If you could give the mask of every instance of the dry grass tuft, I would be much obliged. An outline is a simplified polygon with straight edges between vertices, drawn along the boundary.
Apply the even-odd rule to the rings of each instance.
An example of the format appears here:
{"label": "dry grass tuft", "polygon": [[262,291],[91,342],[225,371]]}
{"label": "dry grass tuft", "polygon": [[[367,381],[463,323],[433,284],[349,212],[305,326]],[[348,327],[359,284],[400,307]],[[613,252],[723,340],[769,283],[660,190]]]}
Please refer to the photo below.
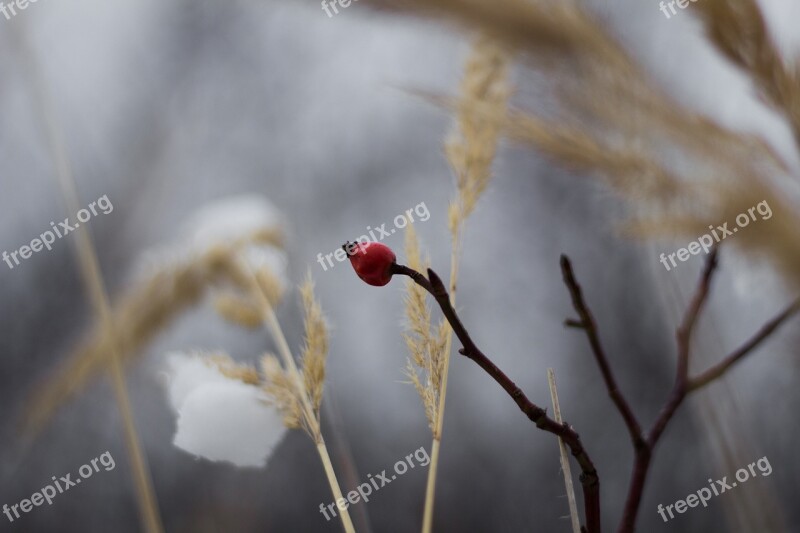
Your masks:
{"label": "dry grass tuft", "polygon": [[[464,224],[491,182],[493,162],[499,137],[506,120],[508,101],[511,93],[508,77],[510,54],[489,32],[480,36],[476,41],[466,64],[459,97],[453,106],[457,114],[456,131],[445,144],[445,154],[455,176],[456,194],[448,209],[448,225],[452,241],[450,266],[449,295],[454,304],[462,237]],[[410,353],[405,371],[421,398],[433,437],[422,530],[426,533],[432,532],[434,496],[446,398],[450,355],[452,344],[452,329],[443,318],[435,329],[431,322],[431,313],[426,304],[424,291],[413,282],[406,281],[406,315],[411,333],[404,336]],[[409,226],[406,237],[406,253],[409,266],[418,271],[425,270],[413,226]]]}
{"label": "dry grass tuft", "polygon": [[314,296],[314,285],[309,274],[306,280],[300,288],[304,311],[304,316],[305,339],[301,354],[301,362],[303,373],[303,381],[312,406],[314,416],[319,420],[320,409],[323,393],[325,373],[325,362],[328,349],[328,341],[327,328],[321,306]]}
{"label": "dry grass tuft", "polygon": [[213,354],[205,358],[205,362],[219,370],[225,376],[242,382],[251,385],[256,385],[261,381],[257,369],[251,366],[237,363],[227,354]]}
{"label": "dry grass tuft", "polygon": [[709,0],[698,5],[698,12],[702,15],[710,39],[727,58],[748,73],[767,101],[786,117],[793,131],[796,141],[800,147],[800,63],[784,59],[770,36],[762,12],[754,0]]}
{"label": "dry grass tuft", "polygon": [[256,304],[239,295],[228,292],[221,292],[214,297],[214,308],[220,316],[232,323],[248,329],[255,329],[261,326],[263,318]]}
{"label": "dry grass tuft", "polygon": [[451,203],[448,215],[449,228],[454,234],[473,211],[477,202],[486,189],[492,177],[491,166],[495,156],[497,141],[506,112],[507,103],[510,93],[507,77],[509,62],[507,51],[486,36],[478,39],[466,64],[461,89],[461,96],[457,103],[457,130],[445,144],[446,157],[456,177],[457,198]]}
{"label": "dry grass tuft", "polygon": [[276,356],[270,354],[263,356],[261,362],[262,371],[265,379],[262,387],[276,407],[282,412],[285,426],[291,429],[304,427],[304,420],[302,404],[297,386],[297,381],[291,377],[289,373],[282,368]]}
{"label": "dry grass tuft", "polygon": [[[800,234],[788,230],[800,224],[800,213],[783,200],[782,188],[789,184],[787,164],[764,139],[724,127],[703,114],[686,108],[667,95],[580,3],[571,1],[553,4],[523,0],[500,0],[493,2],[474,0],[412,0],[408,7],[445,16],[486,32],[494,39],[516,50],[525,61],[546,73],[552,88],[552,104],[544,110],[517,110],[507,114],[502,127],[509,136],[531,144],[559,165],[599,177],[629,203],[630,217],[623,226],[630,234],[648,238],[663,237],[698,238],[711,225],[733,220],[738,213],[764,200],[774,209],[774,219],[754,224],[731,241],[746,254],[771,260],[788,281],[800,284]],[[800,69],[795,61],[784,59],[770,38],[760,10],[754,0],[711,0],[698,4],[713,43],[733,62],[749,73],[766,100],[785,117],[800,140]],[[476,104],[472,109],[487,119],[497,115]],[[449,103],[458,113],[458,105]]]}
{"label": "dry grass tuft", "polygon": [[[409,331],[404,337],[409,353],[405,372],[421,397],[430,429],[436,435],[438,424],[438,410],[445,358],[445,347],[448,328],[446,321],[442,320],[434,333],[431,327],[431,311],[426,302],[426,291],[411,280],[406,280],[405,311]],[[408,266],[418,271],[425,271],[428,265],[428,261],[423,262],[420,256],[419,244],[412,224],[406,229],[405,248]]]}
{"label": "dry grass tuft", "polygon": [[[276,232],[267,231],[254,234],[226,246],[217,245],[204,252],[179,261],[164,263],[156,272],[125,291],[113,306],[111,313],[113,328],[107,329],[96,326],[55,374],[32,394],[31,405],[24,421],[25,430],[35,432],[44,426],[60,406],[103,372],[114,343],[118,343],[123,361],[129,362],[142,353],[145,347],[183,313],[200,303],[209,290],[243,286],[244,280],[237,258],[242,249],[254,242],[277,242]],[[251,324],[254,318],[252,298],[247,295],[235,296],[229,292],[222,292],[215,300],[217,310],[226,318],[244,326]],[[265,280],[270,275],[262,268],[258,271]],[[279,292],[271,292],[277,302]]]}

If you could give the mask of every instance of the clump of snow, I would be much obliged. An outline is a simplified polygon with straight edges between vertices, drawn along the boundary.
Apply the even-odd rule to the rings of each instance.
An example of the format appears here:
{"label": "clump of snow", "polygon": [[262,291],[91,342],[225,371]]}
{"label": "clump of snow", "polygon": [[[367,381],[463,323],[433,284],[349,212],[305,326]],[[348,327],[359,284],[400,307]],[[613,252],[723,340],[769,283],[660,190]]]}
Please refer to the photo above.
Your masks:
{"label": "clump of snow", "polygon": [[214,461],[226,461],[241,467],[263,467],[287,431],[279,412],[264,401],[264,395],[259,388],[225,376],[216,368],[203,361],[200,357],[183,354],[172,354],[168,357],[169,371],[169,400],[177,416],[177,430],[173,442],[175,446],[191,454]]}

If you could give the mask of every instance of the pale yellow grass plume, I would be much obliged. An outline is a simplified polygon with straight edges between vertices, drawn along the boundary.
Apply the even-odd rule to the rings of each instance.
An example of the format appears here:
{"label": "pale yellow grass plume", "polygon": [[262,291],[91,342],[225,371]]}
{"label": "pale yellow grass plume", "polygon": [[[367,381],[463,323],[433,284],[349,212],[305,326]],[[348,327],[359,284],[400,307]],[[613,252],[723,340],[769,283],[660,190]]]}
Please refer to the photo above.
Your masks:
{"label": "pale yellow grass plume", "polygon": [[249,329],[253,329],[262,326],[264,319],[264,311],[260,301],[262,297],[273,310],[282,300],[285,289],[283,281],[267,265],[228,258],[224,263],[227,275],[228,286],[220,288],[214,292],[213,297],[214,308],[222,317],[229,321]]}
{"label": "pale yellow grass plume", "polygon": [[[302,427],[314,442],[336,502],[343,498],[342,494],[321,429],[320,413],[324,387],[325,365],[328,349],[328,337],[327,328],[320,304],[314,297],[310,274],[301,288],[305,320],[305,338],[301,356],[302,368],[298,368],[273,309],[264,295],[260,299],[266,328],[270,331],[278,346],[282,364],[275,356],[267,356],[262,359],[262,368],[266,377],[264,390],[283,413],[285,423],[289,428]],[[348,511],[344,507],[339,515],[346,533],[356,533]]]}
{"label": "pale yellow grass plume", "polygon": [[281,289],[272,296],[283,292],[279,280],[266,269],[254,269],[235,261],[225,263],[230,272],[229,279],[242,290],[241,294],[226,293],[216,300],[216,307],[223,317],[248,328],[258,325],[266,325],[281,349],[285,351],[282,364],[272,353],[261,358],[261,375],[253,367],[235,363],[228,357],[219,355],[207,358],[208,363],[215,366],[225,375],[249,384],[259,385],[283,415],[285,425],[291,429],[302,427],[317,444],[322,441],[320,416],[324,387],[326,357],[328,353],[328,332],[322,308],[314,295],[314,285],[310,275],[299,288],[304,312],[304,341],[301,349],[299,363],[295,363],[294,357],[288,349],[282,329],[275,318],[274,307],[277,302],[269,294],[270,288]]}
{"label": "pale yellow grass plume", "polygon": [[314,296],[314,285],[309,274],[306,280],[300,288],[304,311],[305,340],[301,353],[301,361],[303,373],[303,382],[310,400],[313,413],[319,424],[320,409],[323,393],[325,374],[325,363],[328,350],[328,339],[327,328],[321,306]]}
{"label": "pale yellow grass plume", "polygon": [[[495,39],[515,49],[520,58],[548,75],[550,105],[542,109],[508,112],[504,130],[510,135],[531,144],[559,165],[602,178],[613,190],[629,201],[630,217],[624,227],[634,235],[696,238],[708,231],[709,224],[721,224],[763,200],[775,207],[774,219],[753,224],[730,241],[746,254],[768,256],[791,282],[800,283],[800,234],[791,231],[800,221],[797,207],[790,204],[779,187],[787,186],[788,166],[768,143],[755,135],[734,132],[699,112],[686,108],[665,93],[616,41],[598,20],[580,2],[568,1],[555,3],[523,0],[428,0],[412,1],[410,6],[450,17],[489,33]],[[800,87],[797,62],[783,58],[770,38],[760,12],[753,0],[711,0],[694,5],[704,14],[712,41],[736,64],[749,73],[767,101],[784,116],[798,136],[800,121]],[[487,118],[492,115],[477,105],[475,110]]]}
{"label": "pale yellow grass plume", "polygon": [[258,306],[242,296],[225,291],[218,294],[214,297],[214,307],[218,314],[230,322],[249,329],[255,329],[261,327],[263,318]]}
{"label": "pale yellow grass plume", "polygon": [[[270,354],[262,358],[261,366],[264,377],[262,388],[272,403],[282,412],[284,424],[289,428],[303,428],[315,444],[335,501],[343,499],[342,494],[321,429],[320,414],[324,387],[325,365],[328,349],[328,333],[322,309],[313,292],[313,284],[310,275],[300,289],[304,308],[304,322],[305,336],[299,368],[295,360],[264,287],[253,272],[251,287],[262,314],[265,327],[272,335],[278,346],[280,359]],[[346,533],[355,533],[354,526],[346,509],[340,509],[340,518]]]}
{"label": "pale yellow grass plume", "polygon": [[[117,341],[123,361],[129,361],[141,354],[149,343],[183,313],[201,302],[210,289],[216,288],[222,291],[216,306],[222,315],[241,324],[252,323],[252,298],[239,295],[233,296],[232,290],[242,284],[238,256],[251,245],[278,242],[276,235],[269,232],[258,232],[226,245],[215,245],[205,252],[188,254],[177,260],[163,262],[156,270],[127,289],[113,304],[111,319],[114,327],[110,330],[95,326],[61,367],[32,396],[32,402],[25,420],[26,430],[37,431],[48,421],[55,411],[74,394],[83,389],[89,381],[101,375],[113,344]],[[266,266],[256,263],[254,268],[265,281],[271,277]],[[272,288],[270,294],[277,301],[280,291],[273,287],[280,282],[272,280],[264,284]],[[111,330],[118,340],[112,339]]]}
{"label": "pale yellow grass plume", "polygon": [[796,141],[800,147],[800,62],[795,59],[783,58],[770,35],[761,10],[754,0],[709,0],[698,5],[698,12],[703,16],[710,39],[732,62],[748,73],[767,101],[785,115],[794,133]]}
{"label": "pale yellow grass plume", "polygon": [[210,355],[205,359],[208,364],[218,369],[221,374],[229,378],[237,380],[250,385],[254,385],[260,383],[260,377],[257,369],[249,365],[237,363],[227,354],[220,353]]}
{"label": "pale yellow grass plume", "polygon": [[[523,50],[535,50],[563,61],[586,59],[593,62],[615,63],[620,68],[629,63],[624,54],[620,53],[618,45],[612,41],[602,38],[595,29],[593,20],[585,15],[574,0],[555,2],[539,0],[410,0],[397,1],[386,0],[372,0],[377,4],[389,4],[435,16],[447,16],[467,25],[484,31],[495,40]],[[587,50],[591,54],[591,58],[585,58]]]}
{"label": "pale yellow grass plume", "polygon": [[[437,438],[438,408],[441,390],[445,351],[447,324],[443,319],[432,332],[431,321],[431,310],[426,301],[427,292],[411,280],[406,280],[405,311],[409,331],[404,336],[409,353],[405,372],[421,397],[430,429]],[[412,224],[406,229],[405,250],[408,266],[423,273],[428,266],[428,261],[423,262],[420,255],[419,244]]]}
{"label": "pale yellow grass plume", "polygon": [[297,380],[288,374],[282,367],[276,356],[269,354],[262,358],[261,365],[265,378],[263,387],[273,403],[282,413],[286,427],[292,429],[304,427],[304,420],[302,404],[297,386]]}
{"label": "pale yellow grass plume", "polygon": [[[506,121],[507,109],[511,91],[508,76],[510,57],[509,49],[493,38],[492,32],[480,35],[473,46],[465,67],[459,95],[453,107],[456,112],[456,132],[445,142],[445,154],[455,176],[456,194],[448,209],[448,225],[451,235],[451,250],[449,288],[451,302],[455,300],[462,236],[464,224],[490,183],[498,139]],[[427,419],[433,436],[422,529],[424,533],[432,532],[435,489],[446,400],[450,355],[452,344],[452,330],[443,318],[436,327],[432,327],[430,310],[426,304],[424,291],[413,283],[406,282],[406,313],[411,332],[405,336],[410,355],[405,371],[422,399]],[[410,266],[419,271],[424,270],[414,230],[410,225],[406,237],[406,252]],[[551,46],[560,38],[554,33]]]}
{"label": "pale yellow grass plume", "polygon": [[[218,369],[222,375],[249,385],[257,385],[265,392],[267,401],[278,409],[283,417],[283,424],[290,429],[302,429],[316,442],[319,435],[319,409],[309,418],[304,406],[306,399],[312,397],[311,390],[307,385],[299,387],[297,378],[293,371],[285,369],[274,354],[266,354],[261,357],[260,370],[246,363],[238,363],[229,356],[224,354],[212,354],[204,357],[204,361],[210,366]],[[325,355],[323,352],[322,359],[323,374],[324,376]],[[321,391],[321,383],[314,382],[314,386]]]}
{"label": "pale yellow grass plume", "polygon": [[[456,196],[449,208],[448,224],[451,234],[451,250],[449,292],[454,304],[458,276],[463,226],[490,182],[492,175],[491,166],[495,156],[498,138],[506,116],[510,89],[508,75],[510,59],[508,50],[492,38],[489,33],[478,37],[473,46],[465,67],[461,88],[456,107],[456,121],[457,131],[445,146],[446,155],[456,177]],[[444,336],[443,360],[441,364],[440,390],[435,419],[434,439],[439,440],[441,436],[445,405],[452,338],[452,329],[443,321],[437,330],[437,340]],[[429,491],[433,488],[430,475],[435,476],[438,459],[438,446],[433,449],[432,464],[429,470]],[[430,530],[431,518],[427,503],[424,529]]]}
{"label": "pale yellow grass plume", "polygon": [[275,306],[283,289],[279,279],[266,268],[259,268],[236,261],[230,261],[227,265],[230,270],[229,280],[233,280],[240,293],[226,292],[216,300],[216,307],[223,317],[248,328],[257,324],[264,326],[273,336],[281,352],[281,360],[270,354],[263,356],[261,362],[261,379],[254,369],[227,361],[209,360],[226,375],[250,383],[254,376],[271,401],[283,414],[285,425],[290,428],[303,428],[316,443],[321,443],[320,414],[324,388],[325,366],[328,349],[328,332],[321,304],[315,299],[313,282],[309,275],[299,289],[304,311],[304,341],[301,349],[299,364],[295,361],[275,314]]}
{"label": "pale yellow grass plume", "polygon": [[507,78],[509,65],[508,51],[486,36],[478,39],[466,64],[459,98],[457,104],[457,129],[445,145],[445,152],[456,179],[457,196],[450,206],[448,221],[451,232],[456,233],[457,229],[470,214],[491,180],[492,174],[491,166],[495,156],[497,141],[505,116],[510,90]]}

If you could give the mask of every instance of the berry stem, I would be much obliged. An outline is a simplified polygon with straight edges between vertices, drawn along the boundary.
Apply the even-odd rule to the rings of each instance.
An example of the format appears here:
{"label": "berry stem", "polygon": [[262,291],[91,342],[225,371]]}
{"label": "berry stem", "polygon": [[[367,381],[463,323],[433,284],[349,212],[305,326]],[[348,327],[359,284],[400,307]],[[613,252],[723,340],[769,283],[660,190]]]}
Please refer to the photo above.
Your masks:
{"label": "berry stem", "polygon": [[578,433],[567,423],[559,423],[547,416],[546,410],[531,402],[520,388],[481,351],[471,338],[451,303],[448,291],[440,278],[432,269],[428,269],[428,278],[415,270],[404,265],[392,264],[391,274],[406,275],[433,296],[462,345],[459,353],[471,359],[489,374],[509,395],[513,399],[520,409],[538,428],[560,437],[569,448],[576,459],[582,471],[580,478],[583,489],[587,533],[600,533],[600,488],[598,474],[588,454],[583,447]]}

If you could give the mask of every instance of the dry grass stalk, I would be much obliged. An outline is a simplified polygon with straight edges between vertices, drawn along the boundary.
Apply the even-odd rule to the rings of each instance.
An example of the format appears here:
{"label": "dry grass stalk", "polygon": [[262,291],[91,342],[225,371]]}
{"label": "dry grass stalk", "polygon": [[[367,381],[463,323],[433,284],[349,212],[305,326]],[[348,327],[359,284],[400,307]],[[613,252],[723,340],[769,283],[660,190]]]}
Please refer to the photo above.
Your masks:
{"label": "dry grass stalk", "polygon": [[495,156],[497,141],[505,114],[510,91],[507,75],[509,61],[507,52],[488,37],[482,35],[474,45],[470,57],[465,66],[460,97],[457,104],[457,130],[445,144],[445,153],[456,178],[457,197],[450,208],[448,220],[451,232],[455,233],[457,229],[472,212],[477,202],[491,180],[491,165]]}
{"label": "dry grass stalk", "polygon": [[[262,369],[267,379],[262,387],[276,405],[282,410],[285,425],[290,428],[302,427],[314,442],[325,471],[335,502],[343,497],[321,429],[320,413],[323,391],[328,342],[327,329],[320,304],[314,299],[312,282],[310,276],[301,288],[305,319],[304,323],[305,339],[301,357],[302,369],[298,368],[264,284],[260,282],[258,273],[245,264],[239,264],[239,271],[246,277],[252,298],[258,303],[263,319],[263,323],[277,344],[282,363],[274,355],[262,358]],[[356,532],[347,508],[341,510],[339,515],[346,533]]]}
{"label": "dry grass stalk", "polygon": [[147,279],[125,291],[110,311],[110,320],[113,325],[113,333],[107,328],[97,326],[54,375],[45,382],[34,394],[25,421],[25,429],[35,433],[45,425],[57,409],[73,395],[81,390],[104,369],[113,345],[118,342],[121,360],[128,362],[139,355],[155,336],[169,326],[172,321],[188,309],[198,304],[209,288],[226,282],[235,284],[239,274],[231,259],[241,243],[237,243],[232,247],[217,246],[198,256],[184,261],[164,265]]}
{"label": "dry grass stalk", "polygon": [[301,359],[304,385],[309,397],[313,413],[319,423],[320,409],[323,393],[325,373],[325,360],[328,350],[328,341],[327,330],[321,306],[314,298],[314,285],[309,274],[307,279],[300,288],[304,310],[305,339],[301,354]]}
{"label": "dry grass stalk", "polygon": [[[567,447],[560,436],[558,440],[560,456],[560,461],[565,483],[565,488],[568,500],[571,522],[573,533],[581,533],[580,519],[578,513]],[[561,414],[554,372],[553,368],[548,368],[548,381],[553,409],[553,414],[554,420],[560,424],[563,422]]]}
{"label": "dry grass stalk", "polygon": [[[148,464],[140,443],[123,370],[122,349],[116,335],[107,292],[100,267],[96,249],[88,231],[84,226],[77,234],[75,242],[78,252],[79,267],[102,331],[112,341],[104,363],[105,368],[109,371],[122,422],[124,438],[133,478],[142,528],[149,533],[158,533],[164,530]],[[28,41],[24,26],[15,26],[10,33],[16,44],[19,54],[27,69],[34,106],[43,127],[47,148],[64,202],[70,213],[77,213],[80,207],[79,197],[67,147],[52,98],[44,79],[39,62]]]}
{"label": "dry grass stalk", "polygon": [[206,358],[206,362],[220,371],[221,374],[229,378],[237,380],[249,385],[255,385],[260,383],[260,377],[257,369],[249,365],[239,364],[234,361],[228,354],[221,353],[211,355]]}
{"label": "dry grass stalk", "polygon": [[[324,389],[325,365],[328,349],[328,331],[321,305],[314,297],[314,286],[310,276],[300,288],[304,312],[305,338],[301,353],[301,367],[296,364],[274,310],[283,292],[283,287],[278,278],[267,267],[250,265],[232,250],[217,250],[209,256],[213,270],[220,275],[216,284],[227,283],[226,291],[217,296],[215,301],[216,309],[225,318],[245,327],[252,327],[254,319],[266,326],[278,345],[283,362],[270,353],[262,357],[260,364],[261,373],[249,365],[237,364],[228,356],[216,355],[206,358],[207,363],[219,369],[223,375],[261,388],[266,394],[269,401],[281,412],[285,426],[291,429],[302,428],[314,442],[326,473],[335,501],[343,498],[321,430],[320,413]],[[347,510],[343,509],[340,514],[345,530],[349,533],[354,533],[354,528]],[[198,290],[208,285],[200,283]],[[236,243],[237,247],[247,243]]]}
{"label": "dry grass stalk", "polygon": [[[457,107],[457,130],[445,144],[446,157],[455,175],[456,195],[448,209],[448,225],[452,238],[449,293],[454,304],[463,226],[490,182],[492,175],[491,169],[510,94],[508,79],[509,52],[488,35],[481,35],[475,43],[466,64]],[[426,490],[423,533],[428,533],[432,530],[434,498],[445,406],[450,355],[452,344],[452,331],[446,321],[442,320],[436,328],[432,328],[430,311],[425,303],[425,295],[421,288],[410,282],[407,286],[406,312],[412,334],[405,337],[410,354],[406,372],[422,399],[433,438]],[[416,270],[422,266],[418,245],[413,229],[409,227],[406,243],[409,265]],[[422,369],[422,378],[417,370]]]}
{"label": "dry grass stalk", "polygon": [[282,413],[286,427],[292,429],[303,427],[304,419],[300,400],[296,385],[296,380],[292,379],[282,367],[275,355],[269,354],[262,358],[261,365],[265,378],[263,388],[274,404]]}
{"label": "dry grass stalk", "polygon": [[[409,354],[405,371],[422,400],[429,426],[435,438],[441,438],[437,432],[438,424],[438,410],[445,355],[445,348],[448,326],[445,320],[440,321],[436,331],[432,331],[431,310],[427,304],[425,291],[411,280],[406,280],[405,311],[409,332],[404,335]],[[424,271],[429,265],[428,261],[423,262],[420,256],[419,244],[413,225],[409,225],[405,236],[405,249],[408,266],[419,271]]]}
{"label": "dry grass stalk", "polygon": [[728,59],[748,73],[767,101],[786,117],[793,131],[796,141],[800,147],[800,64],[796,61],[791,63],[782,57],[770,35],[761,10],[754,0],[711,0],[698,5],[698,12],[703,16],[709,38]]}
{"label": "dry grass stalk", "polygon": [[214,308],[220,316],[232,323],[236,324],[248,329],[254,329],[260,327],[263,319],[257,306],[251,302],[238,295],[227,292],[222,292],[214,297]]}
{"label": "dry grass stalk", "polygon": [[[750,256],[768,256],[787,280],[800,283],[800,238],[795,230],[800,224],[800,214],[789,206],[777,180],[786,179],[789,167],[766,141],[756,136],[733,131],[681,105],[660,90],[580,3],[572,0],[556,3],[522,0],[410,0],[403,5],[427,14],[442,15],[491,34],[494,38],[517,49],[523,57],[547,73],[556,105],[540,111],[510,114],[505,126],[511,135],[530,143],[561,165],[603,177],[608,185],[629,201],[633,216],[624,227],[632,234],[650,238],[660,236],[696,238],[709,231],[707,227],[733,221],[737,215],[765,200],[773,210],[773,219],[752,224],[731,242]],[[800,87],[797,62],[784,60],[770,38],[755,0],[712,1],[699,3],[712,40],[730,60],[749,73],[767,101],[785,116],[800,146]],[[488,115],[478,104],[473,108]]]}

